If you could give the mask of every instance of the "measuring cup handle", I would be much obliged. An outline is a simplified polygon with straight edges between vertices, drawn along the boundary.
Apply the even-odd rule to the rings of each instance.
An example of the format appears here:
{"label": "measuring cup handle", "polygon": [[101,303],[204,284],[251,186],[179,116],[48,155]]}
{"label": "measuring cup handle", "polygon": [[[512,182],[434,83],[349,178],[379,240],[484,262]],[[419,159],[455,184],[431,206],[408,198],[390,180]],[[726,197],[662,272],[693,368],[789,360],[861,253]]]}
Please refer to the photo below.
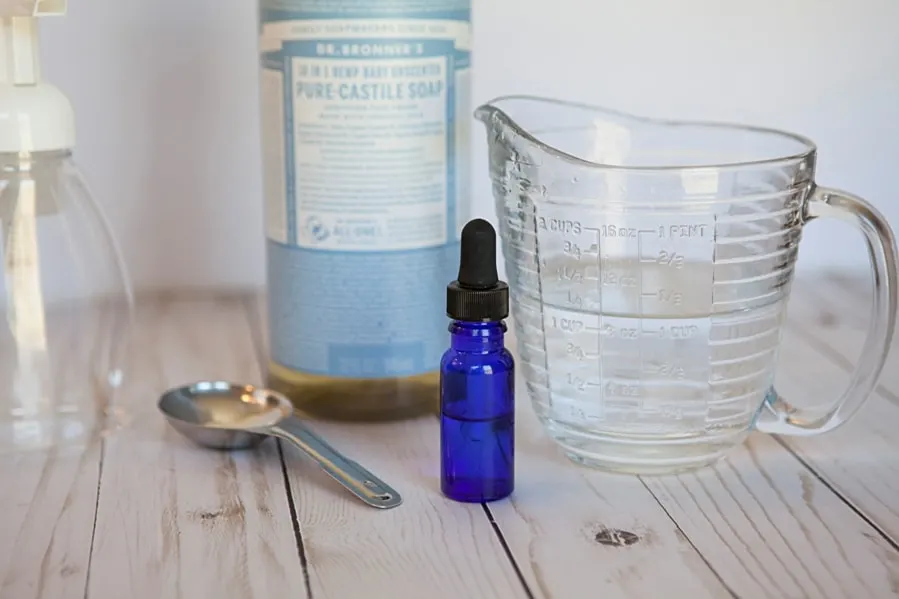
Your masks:
{"label": "measuring cup handle", "polygon": [[822,415],[820,410],[800,409],[792,406],[772,389],[757,418],[756,428],[764,432],[791,435],[811,435],[829,431],[846,422],[864,403],[871,394],[884,366],[891,344],[897,313],[897,252],[895,238],[886,220],[874,207],[860,197],[834,189],[816,188],[807,205],[806,221],[819,217],[832,217],[852,223],[863,232],[874,273],[874,289],[871,321],[862,353],[853,373],[848,387],[834,406]]}
{"label": "measuring cup handle", "polygon": [[317,464],[329,475],[346,489],[370,506],[383,509],[398,507],[403,501],[399,493],[364,467],[342,455],[295,417],[289,417],[270,428],[270,433],[293,444]]}

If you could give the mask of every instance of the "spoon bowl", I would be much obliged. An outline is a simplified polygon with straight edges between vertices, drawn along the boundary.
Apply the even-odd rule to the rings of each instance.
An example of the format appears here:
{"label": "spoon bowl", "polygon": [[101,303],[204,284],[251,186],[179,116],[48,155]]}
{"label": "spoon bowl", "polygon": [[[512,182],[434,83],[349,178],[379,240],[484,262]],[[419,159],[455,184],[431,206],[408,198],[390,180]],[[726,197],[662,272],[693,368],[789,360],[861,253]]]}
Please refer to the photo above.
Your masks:
{"label": "spoon bowl", "polygon": [[159,399],[157,407],[173,428],[196,445],[217,450],[242,450],[256,447],[270,436],[275,436],[293,444],[341,485],[368,505],[383,509],[395,507],[403,503],[399,493],[362,466],[336,450],[293,415],[293,406],[287,398],[275,391],[221,381],[203,381],[197,383],[168,390]]}
{"label": "spoon bowl", "polygon": [[255,448],[268,438],[267,432],[252,432],[260,423],[270,426],[292,415],[292,405],[282,396],[246,385],[235,385],[227,381],[202,382],[189,386],[172,389],[163,394],[158,403],[158,407],[171,426],[190,441],[202,447],[221,450],[241,450]]}

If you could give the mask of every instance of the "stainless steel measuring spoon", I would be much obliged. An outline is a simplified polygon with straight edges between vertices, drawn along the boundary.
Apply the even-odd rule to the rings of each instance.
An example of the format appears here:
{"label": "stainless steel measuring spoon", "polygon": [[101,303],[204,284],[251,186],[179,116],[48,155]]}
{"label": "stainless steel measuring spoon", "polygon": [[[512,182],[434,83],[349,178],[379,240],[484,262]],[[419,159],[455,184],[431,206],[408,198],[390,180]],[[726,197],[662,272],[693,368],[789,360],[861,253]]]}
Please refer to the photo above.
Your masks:
{"label": "stainless steel measuring spoon", "polygon": [[403,502],[400,494],[361,465],[345,457],[293,416],[293,406],[285,396],[271,390],[221,381],[205,381],[168,390],[159,398],[158,407],[173,428],[197,445],[220,450],[237,450],[255,447],[271,435],[291,442],[340,484],[368,505],[383,509],[396,507]]}

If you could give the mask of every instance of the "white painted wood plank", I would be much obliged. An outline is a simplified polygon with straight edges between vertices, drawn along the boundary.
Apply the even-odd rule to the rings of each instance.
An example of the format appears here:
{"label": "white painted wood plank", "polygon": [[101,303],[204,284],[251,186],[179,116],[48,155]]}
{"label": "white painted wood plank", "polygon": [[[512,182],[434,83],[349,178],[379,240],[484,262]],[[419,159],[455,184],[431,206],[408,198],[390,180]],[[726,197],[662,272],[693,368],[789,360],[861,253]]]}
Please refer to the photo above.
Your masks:
{"label": "white painted wood plank", "polygon": [[[899,406],[887,394],[899,391],[890,380],[899,369],[899,353],[894,348],[888,359],[880,389],[848,423],[824,435],[799,438],[784,436],[783,441],[856,507],[894,540],[899,543],[899,436]],[[869,306],[865,291],[844,291],[821,281],[799,280],[794,287],[779,363],[777,387],[791,401],[804,406],[833,401],[849,382],[849,370],[858,358],[866,330]],[[864,279],[854,289],[864,289]]]}
{"label": "white painted wood plank", "polygon": [[[711,470],[646,481],[723,578],[742,596],[801,597],[892,596],[899,594],[899,554],[873,527],[868,525],[811,473],[785,457],[775,439],[756,433],[745,447]],[[841,490],[857,489],[859,476],[873,486],[874,480],[893,481],[895,465],[895,448],[889,455],[872,451],[870,431],[875,423],[866,417],[824,436],[800,439],[784,437],[806,459]],[[810,298],[798,291],[791,299],[790,314],[779,357],[778,388],[804,406],[832,399],[846,376],[815,352],[804,336],[811,320],[822,318]],[[868,496],[862,511],[880,504]],[[868,407],[874,410],[894,407],[878,402]],[[886,499],[885,489],[877,489]]]}
{"label": "white painted wood plank", "polygon": [[404,496],[404,505],[392,510],[380,511],[368,507],[351,497],[291,448],[285,447],[285,456],[302,531],[314,597],[340,598],[361,596],[417,599],[424,596],[449,599],[461,597],[503,599],[525,597],[526,593],[480,505],[463,505],[446,500],[440,495],[437,445],[438,433],[436,420],[425,419],[403,423],[354,425],[315,422],[315,429],[341,450],[362,463],[396,488]]}
{"label": "white painted wood plank", "polygon": [[[535,486],[551,480],[551,487],[566,489],[568,498],[578,493],[563,481],[569,472],[588,482],[613,509],[612,522],[633,518],[631,526],[662,526],[662,532],[648,534],[668,545],[641,563],[639,556],[622,552],[618,560],[608,556],[591,558],[589,545],[583,542],[575,551],[559,551],[556,546],[572,544],[572,539],[588,539],[597,525],[584,517],[593,502],[584,499],[567,501],[547,489],[534,515],[517,514],[518,519],[533,522],[557,537],[543,556],[535,557],[535,545],[527,544],[527,551],[515,553],[527,535],[516,533],[513,514],[506,523],[501,504],[493,509],[512,549],[528,575],[527,564],[537,564],[528,580],[546,588],[546,571],[556,563],[600,578],[583,585],[583,573],[578,585],[562,586],[564,597],[580,588],[592,588],[615,581],[600,592],[620,596],[647,596],[665,591],[686,596],[696,595],[696,590],[676,587],[677,574],[695,569],[687,554],[684,566],[670,555],[678,532],[684,533],[730,591],[741,597],[840,597],[846,592],[880,596],[891,592],[897,554],[878,534],[775,440],[759,435],[746,445],[736,448],[727,460],[713,468],[681,476],[642,479],[682,530],[667,532],[631,484],[638,479],[582,471],[548,451],[544,468],[524,446],[546,443],[538,430],[526,441],[519,441],[521,469],[535,474]],[[783,579],[783,563],[806,574]],[[780,529],[799,539],[779,543],[775,535]],[[604,567],[630,575],[604,576]],[[568,582],[579,575],[562,569]],[[626,525],[599,523],[603,525],[628,530]],[[519,495],[512,505],[527,504]],[[521,431],[528,419],[519,417]]]}
{"label": "white painted wood plank", "polygon": [[[723,595],[789,597],[841,596],[846,591],[864,596],[886,596],[892,593],[895,552],[878,534],[774,440],[759,436],[715,468],[688,475],[645,480],[679,528],[660,510],[639,479],[598,473],[577,467],[562,458],[536,425],[526,399],[519,399],[518,490],[512,500],[491,504],[490,509],[533,594],[540,597],[645,596],[667,590],[674,596],[719,596]],[[392,452],[415,455],[418,461],[394,476],[403,477],[405,471],[422,478],[416,483],[422,495],[445,511],[437,486],[437,452],[421,449],[429,442],[436,446],[437,427],[416,423],[351,427],[316,423],[318,428],[350,445],[358,444],[367,460],[385,454],[384,465],[372,468],[391,479]],[[307,536],[314,590],[348,592],[358,587],[344,581],[340,587],[315,571],[322,558],[316,555],[316,541]],[[330,543],[324,546],[328,570],[337,569],[342,577],[360,576],[355,563],[330,564],[337,549]],[[638,541],[619,547],[600,544],[596,538],[617,538],[608,530],[630,531],[617,537]],[[338,522],[357,523],[355,517],[344,516],[338,504],[331,508],[337,513],[326,520],[328,531]],[[694,550],[694,545],[722,580],[717,579]],[[778,578],[787,565],[801,573]],[[314,520],[311,514],[300,517],[306,531]],[[798,537],[785,540],[774,535],[782,530]],[[336,495],[333,501],[348,507],[346,499]],[[423,436],[406,446],[405,437]],[[319,502],[313,497],[307,501],[318,509]],[[398,538],[410,538],[410,533],[396,534]]]}
{"label": "white painted wood plank", "polygon": [[164,389],[204,378],[260,382],[243,301],[225,300],[215,301],[182,301],[145,306],[138,314],[134,341],[136,352],[123,393],[123,405],[131,419],[130,426],[107,440],[98,509],[88,597],[95,599],[192,597],[238,598],[305,597],[304,573],[299,558],[276,444],[271,440],[254,452],[224,453],[193,447],[169,428],[156,409],[156,399]]}
{"label": "white painted wood plank", "polygon": [[[397,489],[404,496],[404,504],[386,512],[367,507],[351,496],[289,446],[283,446],[307,557],[312,592],[315,599],[352,597],[412,599],[499,599],[527,597],[524,589],[480,505],[454,503],[442,497],[439,488],[439,429],[435,417],[402,422],[357,424],[314,422],[309,424],[338,449],[364,465]],[[260,356],[264,356],[264,301],[255,303]]]}
{"label": "white painted wood plank", "polygon": [[[805,285],[803,280],[796,285],[796,294],[800,301],[808,301],[814,309],[796,316],[807,338],[817,340],[821,345],[831,349],[831,359],[837,361],[847,373],[853,368],[859,357],[866,335],[871,313],[873,288],[869,276],[819,277],[811,280]],[[888,361],[879,379],[878,392],[899,405],[899,369],[891,368]],[[894,335],[889,360],[899,359],[899,335]]]}
{"label": "white painted wood plank", "polygon": [[50,451],[0,457],[0,597],[14,599],[49,598],[83,598],[87,577],[99,474],[100,442],[96,438],[85,451],[61,453]]}
{"label": "white painted wood plank", "polygon": [[810,597],[897,597],[899,576],[899,554],[871,527],[825,485],[788,455],[774,439],[759,434],[751,437],[749,442],[714,467],[676,476],[645,478],[647,484],[705,557],[739,597]]}
{"label": "white painted wood plank", "polygon": [[[826,293],[833,292],[842,294],[859,301],[859,306],[868,306],[873,292],[873,275],[867,272],[839,272],[835,271],[814,277],[810,275],[805,276],[812,281],[813,289]],[[861,316],[866,317],[867,311]]]}
{"label": "white painted wood plank", "polygon": [[[87,577],[100,468],[101,446],[98,428],[81,447],[66,445],[50,450],[25,453],[17,452],[0,454],[0,597],[23,599],[42,597],[83,597]],[[69,304],[46,312],[49,355],[53,375],[49,382],[52,397],[71,401],[80,396],[85,408],[104,407],[110,396],[93,387],[98,347],[87,346],[85,335],[109,326],[114,309],[99,311],[88,305]],[[0,363],[0,388],[11,389],[15,386],[16,361],[13,357]]]}
{"label": "white painted wood plank", "polygon": [[731,597],[730,593],[651,494],[639,478],[592,471],[568,461],[543,432],[531,408],[523,383],[518,382],[516,417],[516,491],[510,500],[490,504],[490,509],[529,585],[537,597],[567,599],[594,597]]}

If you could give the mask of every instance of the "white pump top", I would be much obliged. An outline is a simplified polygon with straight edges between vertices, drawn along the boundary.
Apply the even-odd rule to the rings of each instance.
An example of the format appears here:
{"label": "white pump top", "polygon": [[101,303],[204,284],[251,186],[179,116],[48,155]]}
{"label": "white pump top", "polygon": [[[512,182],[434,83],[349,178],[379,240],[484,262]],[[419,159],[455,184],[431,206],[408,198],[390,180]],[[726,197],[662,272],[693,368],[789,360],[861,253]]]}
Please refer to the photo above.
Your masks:
{"label": "white pump top", "polygon": [[48,16],[60,16],[66,13],[67,0],[0,0],[0,152],[36,152],[69,149],[75,145],[74,110],[65,95],[53,85],[41,80],[37,18]]}

